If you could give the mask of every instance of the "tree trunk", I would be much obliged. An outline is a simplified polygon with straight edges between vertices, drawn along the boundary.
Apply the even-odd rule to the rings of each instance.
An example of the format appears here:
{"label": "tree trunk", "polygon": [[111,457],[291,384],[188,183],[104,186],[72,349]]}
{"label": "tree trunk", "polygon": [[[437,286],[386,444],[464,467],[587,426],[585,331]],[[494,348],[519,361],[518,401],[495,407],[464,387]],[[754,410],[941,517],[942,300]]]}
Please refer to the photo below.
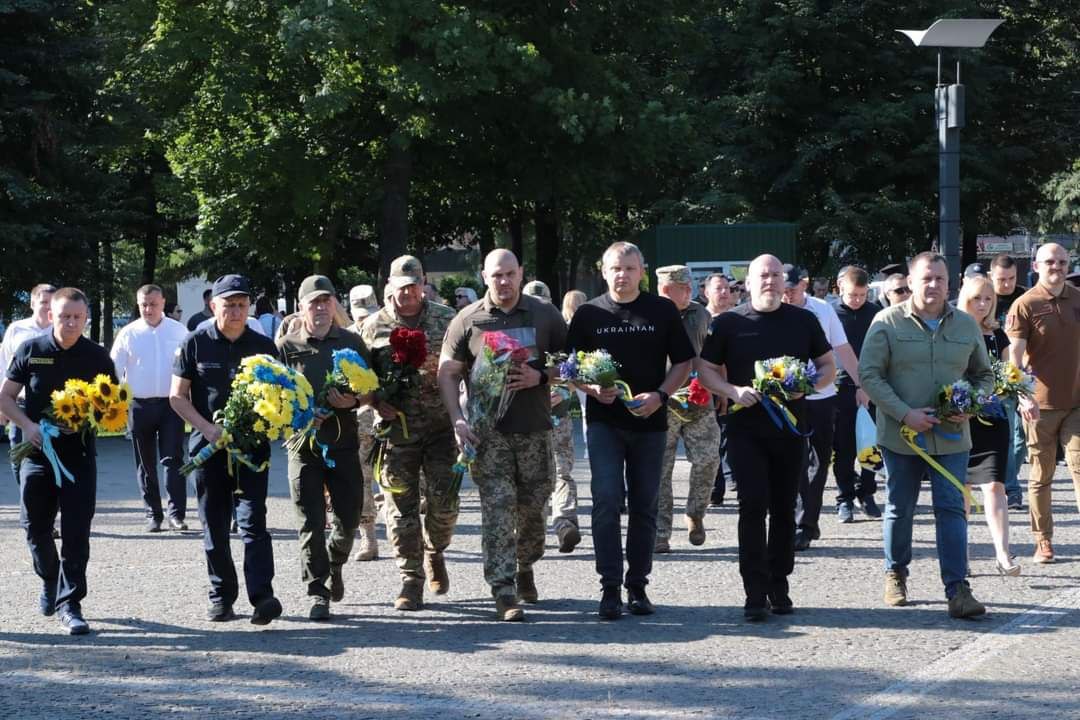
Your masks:
{"label": "tree trunk", "polygon": [[523,217],[522,212],[519,208],[515,208],[512,212],[509,218],[509,230],[511,238],[511,250],[514,254],[520,263],[524,263],[523,224]]}
{"label": "tree trunk", "polygon": [[537,202],[534,219],[536,243],[536,278],[548,285],[553,299],[561,296],[560,280],[558,274],[557,263],[560,247],[560,241],[557,211],[554,200],[546,203]]}
{"label": "tree trunk", "polygon": [[143,260],[140,285],[150,284],[154,282],[159,248],[160,225],[156,199],[156,190],[154,186],[152,173],[143,173],[141,177],[143,193],[147,207],[147,218],[142,240],[143,252]]}
{"label": "tree trunk", "polygon": [[335,202],[336,207],[332,212],[321,234],[320,239],[318,257],[314,272],[332,277],[336,268],[342,264],[334,256],[334,251],[345,228],[346,215],[344,208]]}
{"label": "tree trunk", "polygon": [[107,348],[111,348],[114,333],[113,322],[113,308],[115,300],[113,250],[111,239],[105,238],[103,242],[101,282],[102,294],[102,344]]}
{"label": "tree trunk", "polygon": [[408,237],[408,221],[409,195],[412,167],[412,157],[408,148],[400,147],[397,142],[391,139],[385,166],[380,234],[380,253],[379,276],[383,282],[388,275],[390,263],[399,256],[405,254]]}
{"label": "tree trunk", "polygon": [[482,262],[490,252],[495,249],[495,241],[496,233],[494,225],[489,230],[478,233],[478,245],[481,258]]}
{"label": "tree trunk", "polygon": [[90,256],[91,270],[90,275],[92,283],[91,293],[97,296],[91,298],[88,320],[91,340],[96,343],[101,340],[101,327],[100,323],[102,307],[101,292],[102,285],[101,258],[101,242],[95,238],[90,245]]}

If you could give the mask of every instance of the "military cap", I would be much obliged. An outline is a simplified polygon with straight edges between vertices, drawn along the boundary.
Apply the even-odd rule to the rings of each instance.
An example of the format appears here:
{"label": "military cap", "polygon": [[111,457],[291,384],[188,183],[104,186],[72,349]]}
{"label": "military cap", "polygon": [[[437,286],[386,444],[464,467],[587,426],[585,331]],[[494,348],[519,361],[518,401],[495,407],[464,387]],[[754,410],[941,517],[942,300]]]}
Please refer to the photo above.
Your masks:
{"label": "military cap", "polygon": [[420,260],[414,256],[404,255],[397,258],[390,264],[388,283],[397,289],[411,284],[422,284],[424,275],[424,271]]}
{"label": "military cap", "polygon": [[657,269],[656,273],[659,284],[691,284],[691,273],[689,268],[684,265],[669,265]]}

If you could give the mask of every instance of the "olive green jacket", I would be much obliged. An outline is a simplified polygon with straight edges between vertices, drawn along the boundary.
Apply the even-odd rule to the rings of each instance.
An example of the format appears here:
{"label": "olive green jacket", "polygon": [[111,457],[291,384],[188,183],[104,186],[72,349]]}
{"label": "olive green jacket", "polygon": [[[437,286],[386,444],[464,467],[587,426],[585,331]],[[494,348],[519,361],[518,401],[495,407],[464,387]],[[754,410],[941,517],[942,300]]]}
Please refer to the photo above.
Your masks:
{"label": "olive green jacket", "polygon": [[[934,407],[939,388],[965,378],[976,392],[992,393],[994,378],[982,333],[975,320],[968,314],[947,306],[937,330],[933,331],[915,314],[910,300],[877,313],[867,333],[860,355],[859,370],[861,386],[877,407],[877,445],[901,454],[915,454],[900,435],[901,421],[912,408]],[[943,455],[971,450],[970,432],[967,422],[956,424],[943,422],[936,427],[941,431],[924,433],[928,454]],[[960,435],[954,439],[946,438],[943,434]]]}

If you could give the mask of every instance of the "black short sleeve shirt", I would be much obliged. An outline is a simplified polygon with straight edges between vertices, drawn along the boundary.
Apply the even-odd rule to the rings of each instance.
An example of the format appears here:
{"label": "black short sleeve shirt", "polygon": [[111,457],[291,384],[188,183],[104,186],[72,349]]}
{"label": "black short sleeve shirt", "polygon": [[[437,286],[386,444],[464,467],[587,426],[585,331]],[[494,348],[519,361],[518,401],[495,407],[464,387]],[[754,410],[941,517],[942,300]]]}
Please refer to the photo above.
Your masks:
{"label": "black short sleeve shirt", "polygon": [[[815,315],[810,311],[784,303],[774,311],[760,312],[754,309],[750,303],[745,303],[714,318],[700,358],[714,364],[726,366],[728,383],[739,386],[749,386],[755,377],[755,362],[777,357],[790,356],[806,362],[826,354],[832,349]],[[789,432],[775,427],[762,406],[758,405],[734,413],[729,421],[732,429],[740,428],[757,431],[767,435]],[[805,398],[786,403],[799,420],[801,426],[805,424]]]}
{"label": "black short sleeve shirt", "polygon": [[[630,303],[617,303],[607,294],[593,299],[579,308],[572,319],[566,342],[567,351],[606,349],[619,365],[620,378],[628,384],[634,394],[656,391],[664,381],[670,364],[676,364],[692,360],[696,354],[677,307],[670,300],[647,293],[642,293]],[[667,431],[667,408],[663,407],[648,418],[640,418],[631,414],[620,401],[606,406],[589,396],[586,407],[587,421],[607,423],[626,430],[649,431]]]}
{"label": "black short sleeve shirt", "polygon": [[[52,392],[63,388],[66,381],[73,378],[91,381],[97,374],[105,374],[116,381],[113,362],[105,349],[84,337],[80,337],[70,348],[64,349],[57,343],[53,334],[49,333],[26,341],[20,345],[7,370],[7,378],[24,386],[25,390],[25,412],[32,421],[39,423],[50,404]],[[83,439],[80,434],[62,435],[53,442],[60,453],[83,446]],[[86,447],[93,449],[93,433],[86,435]]]}
{"label": "black short sleeve shirt", "polygon": [[[272,340],[246,327],[244,331],[235,341],[231,341],[218,330],[215,322],[191,332],[177,349],[173,367],[173,374],[191,381],[190,392],[191,402],[202,417],[212,421],[216,411],[224,409],[230,394],[232,381],[237,373],[242,359],[251,355],[266,354],[276,359],[279,353]],[[197,429],[191,433],[190,447],[193,454],[206,444],[206,440]]]}

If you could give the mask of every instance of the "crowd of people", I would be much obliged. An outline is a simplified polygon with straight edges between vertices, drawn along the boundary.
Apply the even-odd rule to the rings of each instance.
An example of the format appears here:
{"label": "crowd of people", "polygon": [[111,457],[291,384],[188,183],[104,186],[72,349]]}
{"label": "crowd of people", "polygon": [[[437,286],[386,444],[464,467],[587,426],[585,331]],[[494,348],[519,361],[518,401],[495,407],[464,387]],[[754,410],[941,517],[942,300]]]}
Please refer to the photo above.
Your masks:
{"label": "crowd of people", "polygon": [[[967,267],[954,305],[945,258],[927,251],[886,272],[878,301],[870,299],[871,276],[860,266],[843,268],[831,303],[826,286],[808,294],[808,273],[769,254],[754,258],[740,282],[717,272],[696,287],[687,265],[656,268],[657,293],[644,292],[645,260],[636,245],[619,241],[600,258],[606,292],[592,299],[572,289],[557,308],[546,284],[525,281],[518,257],[500,248],[483,259],[484,294],[460,287],[449,305],[436,300],[419,259],[406,255],[393,260],[381,300],[370,285],[350,289],[347,314],[330,279],[313,274],[300,285],[297,312],[283,319],[259,298],[241,274],[218,277],[186,327],[169,315],[163,288],[147,284],[135,292],[140,317],[122,329],[109,351],[85,338],[89,300],[79,289],[41,284],[31,289],[31,317],[10,324],[0,346],[0,410],[13,444],[26,440],[40,449],[11,468],[20,487],[21,517],[35,571],[42,581],[38,609],[75,635],[90,631],[82,612],[95,497],[96,459],[94,433],[56,433],[43,419],[51,395],[73,377],[90,381],[101,373],[131,386],[129,431],[148,532],[187,531],[186,456],[229,443],[221,418],[242,359],[265,353],[303,374],[319,394],[337,351],[352,350],[370,363],[391,350],[391,336],[401,328],[422,333],[429,349],[416,382],[392,405],[379,393],[355,394],[331,386],[324,394],[330,407],[311,443],[289,444],[287,476],[298,528],[301,572],[312,620],[326,620],[345,593],[346,563],[378,558],[378,506],[401,578],[395,609],[413,612],[451,588],[446,556],[459,517],[454,475],[465,451],[480,500],[484,573],[499,621],[519,621],[540,596],[532,569],[542,558],[549,523],[564,554],[581,543],[571,416],[575,396],[580,407],[591,487],[591,532],[600,587],[599,618],[655,612],[647,592],[654,556],[671,552],[674,520],[672,471],[680,438],[691,468],[683,521],[691,546],[707,542],[706,509],[737,492],[739,563],[748,622],[795,611],[790,582],[795,554],[819,542],[826,479],[831,466],[838,491],[835,508],[842,525],[862,515],[883,519],[884,603],[906,605],[915,505],[924,479],[929,479],[942,584],[951,617],[966,618],[986,613],[969,586],[968,524],[972,511],[967,491],[949,477],[979,488],[1000,574],[1022,572],[1009,537],[1008,509],[1024,509],[1017,469],[1030,460],[1029,499],[1035,563],[1054,562],[1050,484],[1062,448],[1080,501],[1080,292],[1067,282],[1068,254],[1059,244],[1042,245],[1034,261],[1037,283],[1029,290],[1016,285],[1017,263],[1007,255]],[[269,624],[283,612],[274,591],[275,561],[266,517],[270,445],[262,440],[239,463],[228,453],[213,454],[192,471],[208,576],[208,621],[232,621],[241,586],[230,549],[231,532],[242,538],[244,586],[255,624]],[[940,387],[963,379],[979,392],[994,393],[993,359],[1029,368],[1037,380],[1034,396],[1007,405],[1004,418],[938,417],[933,408]],[[506,372],[510,408],[490,427],[469,416],[472,372],[492,332],[512,338],[529,352]],[[778,402],[754,386],[760,362],[782,356],[813,365],[813,389]],[[567,384],[549,358],[560,352],[609,352],[628,391],[583,381]],[[856,417],[863,407],[873,414],[884,470],[884,513],[877,503],[878,474],[856,462]],[[708,402],[689,404],[679,399],[693,377],[708,393]],[[56,482],[57,459],[72,479]]]}

